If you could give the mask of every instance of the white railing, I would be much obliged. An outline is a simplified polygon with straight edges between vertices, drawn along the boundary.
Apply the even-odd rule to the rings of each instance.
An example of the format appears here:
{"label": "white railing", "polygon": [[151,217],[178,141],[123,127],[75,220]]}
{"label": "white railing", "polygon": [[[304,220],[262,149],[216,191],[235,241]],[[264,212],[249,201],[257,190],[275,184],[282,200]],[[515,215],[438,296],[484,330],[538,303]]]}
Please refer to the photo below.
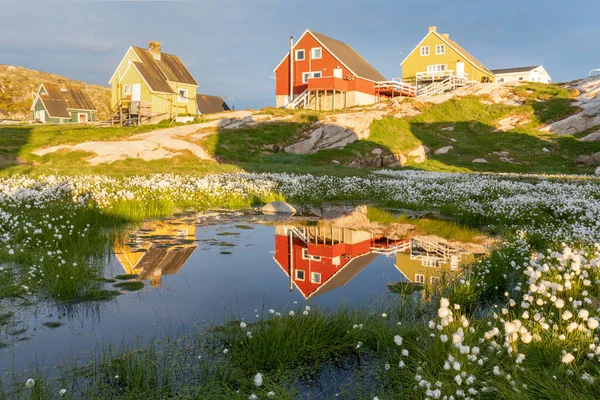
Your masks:
{"label": "white railing", "polygon": [[296,108],[304,101],[305,102],[304,107],[306,107],[306,101],[309,95],[309,92],[307,88],[306,90],[296,97],[289,103],[288,102],[287,108],[295,109]]}
{"label": "white railing", "polygon": [[442,71],[435,71],[417,72],[416,75],[417,80],[428,80],[443,79],[452,76],[456,75],[455,74],[453,70],[444,70]]}
{"label": "white railing", "polygon": [[385,247],[381,247],[373,246],[370,249],[372,253],[378,254],[382,254],[388,256],[394,254],[411,250],[412,244],[410,240],[407,240],[400,243],[397,243],[390,246]]}
{"label": "white railing", "polygon": [[416,96],[417,92],[416,86],[407,83],[402,81],[392,80],[390,81],[381,81],[376,83],[375,88],[381,90],[381,89],[388,90],[393,90],[397,91],[401,93],[405,93],[409,96]]}

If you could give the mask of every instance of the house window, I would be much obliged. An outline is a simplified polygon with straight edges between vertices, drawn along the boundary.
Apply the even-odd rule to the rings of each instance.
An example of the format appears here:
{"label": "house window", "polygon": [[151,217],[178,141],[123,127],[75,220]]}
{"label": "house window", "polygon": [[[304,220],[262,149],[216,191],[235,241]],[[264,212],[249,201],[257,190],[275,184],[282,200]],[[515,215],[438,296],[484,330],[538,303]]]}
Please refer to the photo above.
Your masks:
{"label": "house window", "polygon": [[322,57],[322,48],[318,47],[320,48],[312,48],[311,51],[312,52],[311,57],[313,59],[321,59]]}
{"label": "house window", "polygon": [[296,50],[295,53],[295,57],[296,61],[301,61],[305,59],[305,50],[303,49],[299,50]]}
{"label": "house window", "polygon": [[305,279],[305,271],[301,270],[296,270],[295,273],[295,279],[300,281],[304,281]]}
{"label": "house window", "polygon": [[313,72],[312,74],[312,78],[320,78],[322,77],[322,73],[320,72]]}
{"label": "house window", "polygon": [[311,77],[311,73],[309,72],[304,72],[302,75],[302,83],[307,83],[309,78]]}
{"label": "house window", "polygon": [[434,65],[428,65],[427,68],[427,72],[432,73],[438,73],[442,72],[446,70],[446,65],[442,64],[438,64]]}
{"label": "house window", "polygon": [[499,78],[498,81],[499,83],[503,83],[504,82],[504,78]]}
{"label": "house window", "polygon": [[309,260],[321,261],[321,257],[319,256],[308,255],[308,250],[307,248],[303,248],[302,251],[302,259]]}
{"label": "house window", "polygon": [[428,56],[430,55],[429,46],[422,46],[420,49],[420,55],[423,56]]}
{"label": "house window", "polygon": [[415,274],[415,283],[425,284],[424,283],[425,279],[424,275],[420,274]]}
{"label": "house window", "polygon": [[180,102],[184,102],[184,103],[188,102],[188,90],[186,89],[179,89],[178,92],[179,96],[178,101]]}
{"label": "house window", "polygon": [[519,77],[519,79],[517,80],[522,81],[523,79],[523,77]]}
{"label": "house window", "polygon": [[321,274],[316,272],[312,272],[311,275],[311,281],[312,283],[316,283],[320,284],[321,282]]}
{"label": "house window", "polygon": [[436,45],[436,54],[441,55],[441,54],[445,54],[445,45],[443,44],[441,45]]}
{"label": "house window", "polygon": [[131,94],[131,85],[124,85],[123,88],[123,94],[126,96],[130,96]]}

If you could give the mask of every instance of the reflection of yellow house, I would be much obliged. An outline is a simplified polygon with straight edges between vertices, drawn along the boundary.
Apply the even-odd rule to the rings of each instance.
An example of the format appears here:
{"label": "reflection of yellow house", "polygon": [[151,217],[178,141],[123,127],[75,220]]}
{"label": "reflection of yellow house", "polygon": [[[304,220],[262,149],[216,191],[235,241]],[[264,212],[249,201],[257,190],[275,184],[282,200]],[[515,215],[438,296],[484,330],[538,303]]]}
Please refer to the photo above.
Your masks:
{"label": "reflection of yellow house", "polygon": [[111,107],[114,112],[120,114],[122,118],[146,117],[156,120],[171,118],[178,115],[197,115],[196,96],[196,91],[198,84],[181,60],[176,55],[161,53],[161,42],[149,42],[149,50],[137,47],[130,47],[108,83],[111,85]]}
{"label": "reflection of yellow house", "polygon": [[445,244],[412,239],[412,250],[407,253],[396,253],[396,267],[405,277],[410,282],[423,285],[424,287],[431,288],[439,287],[444,284],[453,279],[462,271],[460,264],[465,261],[465,256],[470,259],[462,250],[450,247]]}
{"label": "reflection of yellow house", "polygon": [[141,279],[149,280],[152,287],[160,286],[163,275],[175,274],[179,271],[197,247],[195,240],[196,228],[193,222],[185,220],[148,221],[140,228],[130,235],[127,242],[120,240],[115,241],[114,250],[117,258],[127,274],[138,274]]}

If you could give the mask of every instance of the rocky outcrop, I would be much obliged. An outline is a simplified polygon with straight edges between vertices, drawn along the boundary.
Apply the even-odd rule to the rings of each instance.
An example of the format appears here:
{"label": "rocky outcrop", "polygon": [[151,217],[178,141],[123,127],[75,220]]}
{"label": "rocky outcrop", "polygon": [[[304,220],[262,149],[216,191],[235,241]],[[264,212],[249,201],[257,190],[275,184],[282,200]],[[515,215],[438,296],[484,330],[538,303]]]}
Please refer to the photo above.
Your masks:
{"label": "rocky outcrop", "polygon": [[410,158],[414,158],[415,160],[414,161],[418,163],[422,163],[423,162],[427,159],[427,154],[431,151],[428,147],[423,145],[419,145],[418,147],[410,151],[407,155]]}
{"label": "rocky outcrop", "polygon": [[525,115],[511,115],[496,122],[496,128],[493,132],[507,132],[518,127],[528,124],[530,121],[529,117]]}
{"label": "rocky outcrop", "polygon": [[420,145],[416,148],[406,153],[392,153],[392,152],[377,148],[372,151],[369,155],[354,160],[349,163],[348,166],[358,168],[397,167],[405,166],[410,158],[417,163],[423,163],[427,158],[427,154],[430,153],[430,149],[424,145]]}
{"label": "rocky outcrop", "polygon": [[576,89],[579,93],[577,100],[573,105],[580,107],[582,111],[565,119],[551,123],[541,128],[540,131],[550,132],[558,134],[576,134],[600,125],[600,76],[597,76],[573,82],[569,88]]}
{"label": "rocky outcrop", "polygon": [[284,147],[286,152],[298,154],[312,154],[322,150],[342,148],[348,144],[360,140],[367,139],[370,134],[370,126],[373,121],[377,119],[381,119],[385,113],[382,111],[365,111],[365,112],[341,114],[337,114],[326,117],[324,120],[314,123],[304,139],[297,143]]}
{"label": "rocky outcrop", "polygon": [[600,141],[600,130],[597,131],[592,133],[591,133],[580,139],[580,141],[589,141],[587,142],[596,141]]}

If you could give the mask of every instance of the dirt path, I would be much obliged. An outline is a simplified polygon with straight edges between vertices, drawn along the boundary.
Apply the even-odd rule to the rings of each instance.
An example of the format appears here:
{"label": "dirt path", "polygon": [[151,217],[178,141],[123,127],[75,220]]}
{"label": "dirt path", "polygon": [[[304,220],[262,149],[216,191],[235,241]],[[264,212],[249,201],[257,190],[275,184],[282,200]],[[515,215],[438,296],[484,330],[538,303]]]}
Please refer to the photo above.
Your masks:
{"label": "dirt path", "polygon": [[[87,160],[89,164],[94,165],[113,162],[130,158],[136,158],[148,161],[171,158],[179,155],[184,151],[189,151],[201,160],[209,161],[214,160],[203,148],[187,139],[192,135],[194,140],[200,140],[210,135],[215,134],[217,129],[226,128],[234,124],[239,124],[253,114],[249,111],[238,111],[231,113],[216,114],[210,117],[217,117],[213,120],[204,123],[180,126],[157,130],[132,136],[126,140],[118,141],[95,141],[85,142],[74,145],[62,145],[49,147],[32,152],[33,155],[41,156],[65,149],[72,151],[83,151],[95,154],[95,156]],[[212,130],[205,132],[199,132],[210,128]]]}

